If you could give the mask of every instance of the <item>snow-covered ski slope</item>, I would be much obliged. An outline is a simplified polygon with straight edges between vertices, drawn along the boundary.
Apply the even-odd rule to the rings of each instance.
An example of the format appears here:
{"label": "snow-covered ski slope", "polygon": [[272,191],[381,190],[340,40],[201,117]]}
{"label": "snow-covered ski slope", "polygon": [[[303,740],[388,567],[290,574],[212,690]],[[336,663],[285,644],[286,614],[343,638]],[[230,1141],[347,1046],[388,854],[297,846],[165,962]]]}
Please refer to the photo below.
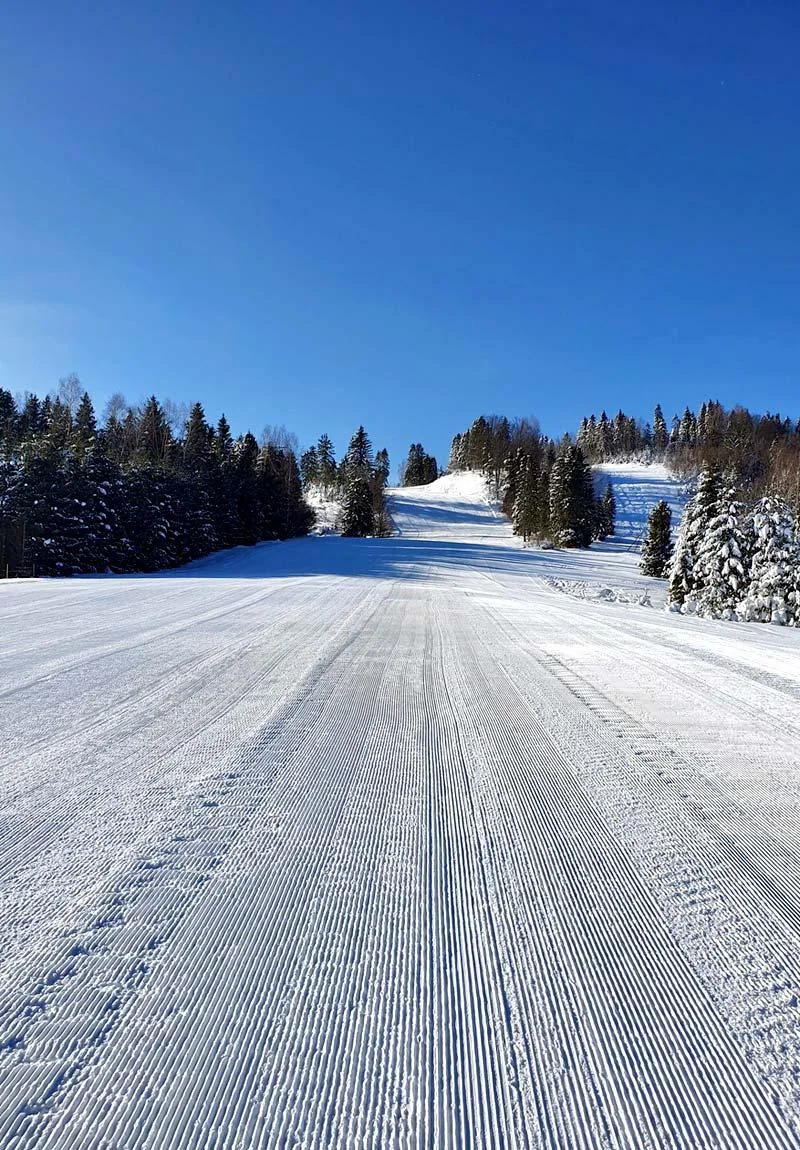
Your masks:
{"label": "snow-covered ski slope", "polygon": [[600,464],[595,467],[596,485],[601,495],[606,483],[610,482],[615,495],[616,507],[615,544],[623,544],[638,552],[646,533],[649,513],[659,500],[664,500],[671,508],[673,515],[673,525],[676,530],[687,498],[687,485],[678,480],[661,463],[645,464],[632,462]]}
{"label": "snow-covered ski slope", "polygon": [[548,583],[559,561],[588,584],[607,561],[606,583],[623,573],[622,552],[567,557],[521,549],[466,480],[451,483],[393,498],[398,538],[364,541],[325,537],[226,553],[167,576],[0,583],[0,718],[3,742],[0,841],[0,1146],[97,1150],[282,1147],[720,1148],[778,1150],[800,1146],[800,656],[795,631],[682,618],[639,606],[566,597]]}
{"label": "snow-covered ski slope", "polygon": [[395,528],[401,536],[445,539],[492,540],[507,544],[509,537],[509,522],[501,513],[492,496],[491,484],[477,472],[461,472],[443,476],[431,484],[419,487],[396,488],[389,491],[389,506]]}

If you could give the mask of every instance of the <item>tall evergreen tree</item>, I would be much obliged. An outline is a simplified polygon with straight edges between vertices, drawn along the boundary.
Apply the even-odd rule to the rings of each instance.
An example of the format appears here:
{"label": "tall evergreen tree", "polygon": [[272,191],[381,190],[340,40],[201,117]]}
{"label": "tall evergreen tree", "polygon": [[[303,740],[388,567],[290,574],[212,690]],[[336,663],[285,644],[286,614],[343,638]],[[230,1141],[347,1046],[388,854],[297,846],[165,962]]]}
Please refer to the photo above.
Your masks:
{"label": "tall evergreen tree", "polygon": [[664,578],[672,551],[671,533],[672,513],[667,503],[662,499],[652,509],[649,515],[647,534],[642,546],[640,565],[642,572],[646,575],[659,578]]}
{"label": "tall evergreen tree", "polygon": [[303,486],[308,487],[318,482],[320,478],[320,468],[318,455],[316,446],[312,446],[303,453],[300,460],[300,470]]}
{"label": "tall evergreen tree", "polygon": [[727,483],[721,494],[717,513],[711,517],[701,540],[694,572],[695,582],[696,612],[716,618],[733,618],[737,605],[745,597],[747,589],[747,545],[741,520],[743,508],[734,487]]}
{"label": "tall evergreen tree", "polygon": [[210,429],[205,417],[204,409],[198,401],[191,407],[183,442],[183,462],[186,469],[196,474],[205,475],[209,469],[212,453],[212,443]]}
{"label": "tall evergreen tree", "polygon": [[96,442],[97,434],[97,426],[94,408],[88,393],[84,392],[78,405],[74,423],[74,428],[77,444],[80,450],[85,450],[89,448]]}
{"label": "tall evergreen tree", "polygon": [[596,502],[591,471],[579,446],[568,444],[556,459],[550,475],[549,493],[550,503],[550,527],[554,542],[561,547],[589,547],[593,537],[596,521]]}
{"label": "tall evergreen tree", "polygon": [[537,496],[537,475],[530,460],[525,457],[520,466],[516,484],[516,495],[513,506],[512,515],[512,521],[514,532],[519,535],[527,542],[538,534]]}
{"label": "tall evergreen tree", "polygon": [[322,434],[316,446],[319,470],[319,480],[326,492],[337,485],[337,465],[333,445],[327,434]]}
{"label": "tall evergreen tree", "polygon": [[722,491],[723,477],[719,466],[709,466],[699,476],[697,492],[685,508],[668,572],[669,586],[668,596],[671,603],[682,607],[688,600],[693,606],[695,593],[699,591],[703,583],[702,571],[698,565],[700,548],[709,524],[714,517],[719,514]]}
{"label": "tall evergreen tree", "polygon": [[375,529],[373,504],[374,494],[372,482],[373,470],[372,447],[364,427],[360,426],[352,438],[343,462],[343,485],[341,529],[342,536],[363,536],[372,535]]}
{"label": "tall evergreen tree", "polygon": [[654,453],[660,457],[664,454],[668,446],[669,440],[669,435],[667,427],[660,404],[656,404],[654,412],[652,434],[652,444]]}
{"label": "tall evergreen tree", "polygon": [[783,501],[774,497],[765,497],[757,502],[747,519],[746,534],[748,538],[749,570],[749,585],[746,594],[737,605],[737,612],[744,620],[795,626],[800,620],[800,543],[791,511]]}
{"label": "tall evergreen tree", "polygon": [[172,434],[164,409],[155,396],[151,396],[143,406],[137,429],[137,450],[136,455],[139,462],[152,464],[156,466],[164,466],[169,462],[173,445]]}
{"label": "tall evergreen tree", "polygon": [[438,467],[435,457],[427,454],[421,443],[411,444],[402,473],[402,486],[417,486],[429,484],[438,477]]}
{"label": "tall evergreen tree", "polygon": [[214,439],[214,449],[219,458],[223,459],[227,459],[231,454],[233,446],[233,439],[229,424],[223,412],[218,421],[216,428],[216,433]]}
{"label": "tall evergreen tree", "polygon": [[374,464],[375,475],[383,488],[388,483],[390,472],[390,464],[388,451],[385,447],[376,452]]}
{"label": "tall evergreen tree", "polygon": [[607,485],[601,500],[597,501],[596,513],[597,521],[596,537],[602,540],[612,536],[615,530],[616,508],[616,502],[612,485],[609,481]]}

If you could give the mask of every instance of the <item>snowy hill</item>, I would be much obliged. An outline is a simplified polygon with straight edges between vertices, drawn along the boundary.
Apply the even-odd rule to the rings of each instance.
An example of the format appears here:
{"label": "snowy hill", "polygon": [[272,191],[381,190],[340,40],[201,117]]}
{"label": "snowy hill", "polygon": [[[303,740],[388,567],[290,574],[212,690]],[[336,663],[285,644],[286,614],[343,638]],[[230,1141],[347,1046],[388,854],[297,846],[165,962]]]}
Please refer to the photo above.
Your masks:
{"label": "snowy hill", "polygon": [[659,607],[665,601],[666,583],[643,576],[639,569],[640,548],[650,510],[662,498],[672,507],[676,530],[686,497],[683,483],[659,464],[620,463],[595,467],[596,484],[599,492],[611,481],[617,503],[617,530],[613,537],[586,550],[523,548],[521,539],[513,534],[510,522],[496,502],[492,483],[479,473],[471,471],[451,472],[427,486],[389,489],[388,504],[398,536],[468,542],[472,540],[525,551],[525,559],[519,560],[519,570],[573,597],[603,602],[638,603],[644,597]]}
{"label": "snowy hill", "polygon": [[669,505],[673,513],[673,527],[676,531],[687,497],[685,483],[674,476],[663,464],[619,463],[611,463],[594,466],[596,486],[601,494],[607,482],[611,483],[616,501],[616,528],[614,538],[615,543],[632,547],[638,551],[646,532],[648,515],[658,501],[663,500]]}
{"label": "snowy hill", "polygon": [[502,513],[493,497],[493,491],[489,482],[479,472],[463,471],[444,475],[430,484],[417,487],[390,488],[387,492],[387,504],[398,535],[432,538],[495,539],[507,542],[513,538],[509,521]]}

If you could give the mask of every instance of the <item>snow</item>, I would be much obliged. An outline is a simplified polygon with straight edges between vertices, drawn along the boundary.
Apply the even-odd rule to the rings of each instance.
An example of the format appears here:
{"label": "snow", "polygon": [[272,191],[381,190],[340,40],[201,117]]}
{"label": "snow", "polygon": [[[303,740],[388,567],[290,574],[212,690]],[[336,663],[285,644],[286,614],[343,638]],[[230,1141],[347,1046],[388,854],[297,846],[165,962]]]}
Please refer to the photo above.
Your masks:
{"label": "snow", "polygon": [[314,510],[316,518],[312,530],[314,534],[319,535],[337,533],[339,529],[339,520],[342,510],[341,503],[332,497],[320,484],[310,484],[304,490],[304,498],[307,504]]}
{"label": "snow", "polygon": [[459,472],[445,475],[431,483],[423,486],[388,489],[387,496],[391,515],[398,534],[405,537],[449,538],[455,535],[465,539],[493,539],[507,542],[509,534],[508,520],[502,515],[490,482],[477,472]]}
{"label": "snow", "polygon": [[[72,1149],[307,1146],[783,1149],[800,1146],[800,775],[800,663],[797,631],[668,615],[624,602],[558,594],[551,580],[631,592],[657,584],[639,575],[626,538],[580,554],[522,548],[476,476],[449,476],[428,487],[390,493],[398,537],[362,541],[329,536],[230,551],[164,575],[0,583],[3,823],[0,827],[0,1146]],[[646,512],[650,476],[615,475],[630,488],[630,524]]]}

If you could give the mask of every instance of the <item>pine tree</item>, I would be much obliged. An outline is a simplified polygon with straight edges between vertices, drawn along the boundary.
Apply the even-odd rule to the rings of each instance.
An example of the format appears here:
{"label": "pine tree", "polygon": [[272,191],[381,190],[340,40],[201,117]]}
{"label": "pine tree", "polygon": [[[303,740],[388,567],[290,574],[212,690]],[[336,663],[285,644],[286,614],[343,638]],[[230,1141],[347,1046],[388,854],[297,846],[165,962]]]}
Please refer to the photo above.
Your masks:
{"label": "pine tree", "polygon": [[524,458],[519,469],[516,484],[517,489],[512,512],[512,521],[514,533],[520,535],[526,543],[537,534],[537,509],[536,502],[537,492],[536,488],[537,478],[530,459]]}
{"label": "pine tree", "polygon": [[687,405],[680,423],[679,434],[679,439],[682,444],[690,444],[694,441],[696,433],[696,420],[693,414]]}
{"label": "pine tree", "polygon": [[191,408],[183,441],[183,462],[186,469],[196,474],[205,474],[209,467],[212,452],[210,431],[202,405],[198,401]]}
{"label": "pine tree", "polygon": [[667,503],[661,499],[652,509],[649,515],[647,535],[642,545],[640,567],[644,574],[652,577],[664,578],[672,551],[671,532],[672,513]]}
{"label": "pine tree", "polygon": [[224,414],[222,414],[219,419],[216,428],[216,433],[214,439],[214,449],[217,455],[222,459],[226,459],[230,457],[233,446],[233,441],[230,426]]}
{"label": "pine tree", "polygon": [[374,468],[375,474],[380,483],[381,487],[385,487],[389,480],[390,468],[389,454],[386,448],[382,448],[375,454]]}
{"label": "pine tree", "polygon": [[748,593],[737,606],[737,614],[745,620],[795,626],[800,620],[800,547],[790,509],[783,501],[771,496],[760,500],[751,511],[746,524],[750,556]]}
{"label": "pine tree", "polygon": [[657,404],[654,411],[652,434],[652,444],[654,453],[659,457],[663,455],[667,448],[669,440],[669,436],[666,423],[661,406]]}
{"label": "pine tree", "polygon": [[341,532],[342,536],[362,536],[373,535],[375,528],[374,518],[372,477],[373,467],[371,443],[364,428],[360,426],[352,438],[343,463],[343,486]]}
{"label": "pine tree", "polygon": [[93,406],[88,393],[84,392],[77,409],[74,424],[74,428],[76,440],[76,445],[81,452],[88,449],[95,443],[97,436],[97,424]]}
{"label": "pine tree", "polygon": [[552,467],[549,486],[549,510],[550,528],[555,544],[561,547],[589,547],[593,537],[596,523],[596,502],[591,471],[580,448],[569,443],[562,450]]}
{"label": "pine tree", "polygon": [[320,468],[318,455],[316,446],[312,446],[303,453],[300,460],[300,471],[304,487],[307,487],[318,482],[320,477]]}
{"label": "pine tree", "polygon": [[697,613],[716,618],[730,619],[734,617],[736,607],[746,595],[748,579],[745,567],[747,546],[741,519],[743,506],[734,489],[729,483],[722,494],[718,511],[710,519],[700,544],[695,569],[695,593]]}
{"label": "pine tree", "polygon": [[468,465],[468,433],[460,433],[455,435],[452,441],[449,458],[448,466],[451,471],[466,470]]}
{"label": "pine tree", "polygon": [[438,467],[435,457],[427,454],[420,442],[410,446],[408,455],[402,471],[402,486],[416,486],[425,485],[434,481],[438,476]]}
{"label": "pine tree", "polygon": [[316,447],[319,471],[319,481],[326,492],[337,485],[337,467],[333,445],[326,433],[320,437]]}
{"label": "pine tree", "polygon": [[597,511],[598,526],[597,537],[602,540],[612,536],[615,530],[616,502],[612,486],[609,482],[601,499],[598,504]]}
{"label": "pine tree", "polygon": [[138,448],[137,453],[138,461],[150,463],[157,466],[163,466],[169,461],[173,443],[171,431],[163,408],[155,396],[151,396],[146,402],[142,410],[137,429]]}
{"label": "pine tree", "polygon": [[717,465],[704,469],[699,478],[697,492],[687,505],[682,518],[668,573],[669,583],[668,595],[670,602],[679,607],[685,606],[694,609],[694,596],[703,587],[703,571],[698,565],[699,552],[711,519],[719,514],[723,479],[721,471]]}

